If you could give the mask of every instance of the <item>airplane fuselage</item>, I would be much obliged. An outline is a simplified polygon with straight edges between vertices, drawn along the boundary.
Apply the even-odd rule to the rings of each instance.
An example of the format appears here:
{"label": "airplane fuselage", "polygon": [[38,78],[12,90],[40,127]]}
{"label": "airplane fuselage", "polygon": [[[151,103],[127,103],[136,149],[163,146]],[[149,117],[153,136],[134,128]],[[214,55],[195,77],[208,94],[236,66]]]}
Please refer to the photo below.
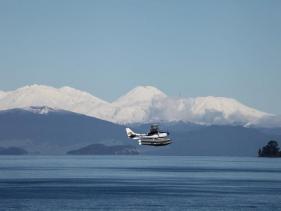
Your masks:
{"label": "airplane fuselage", "polygon": [[159,133],[151,135],[145,134],[136,134],[136,138],[135,136],[134,139],[153,139],[164,138],[168,136],[168,134],[166,133]]}

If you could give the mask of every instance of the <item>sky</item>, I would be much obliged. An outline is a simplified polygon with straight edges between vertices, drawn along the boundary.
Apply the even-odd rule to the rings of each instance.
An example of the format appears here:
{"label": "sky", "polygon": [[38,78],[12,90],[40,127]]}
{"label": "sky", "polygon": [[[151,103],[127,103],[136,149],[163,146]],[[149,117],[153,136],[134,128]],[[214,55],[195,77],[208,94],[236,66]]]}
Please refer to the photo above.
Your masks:
{"label": "sky", "polygon": [[108,101],[113,101],[133,88],[140,85],[149,85],[157,87],[170,96],[194,97],[201,96],[220,96],[234,98],[247,105],[270,113],[281,114],[281,1],[277,0],[182,0],[111,0],[88,0],[43,0],[0,0],[0,90],[12,90],[28,84],[42,84],[56,87],[69,86],[89,92],[94,95]]}

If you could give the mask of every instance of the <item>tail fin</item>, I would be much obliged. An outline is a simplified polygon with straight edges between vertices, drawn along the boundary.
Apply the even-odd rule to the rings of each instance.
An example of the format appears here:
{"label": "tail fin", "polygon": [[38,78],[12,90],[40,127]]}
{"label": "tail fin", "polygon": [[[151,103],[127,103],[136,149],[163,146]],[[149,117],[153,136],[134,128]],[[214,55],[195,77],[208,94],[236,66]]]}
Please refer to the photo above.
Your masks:
{"label": "tail fin", "polygon": [[132,138],[136,137],[136,135],[130,128],[126,128],[126,131],[128,138]]}

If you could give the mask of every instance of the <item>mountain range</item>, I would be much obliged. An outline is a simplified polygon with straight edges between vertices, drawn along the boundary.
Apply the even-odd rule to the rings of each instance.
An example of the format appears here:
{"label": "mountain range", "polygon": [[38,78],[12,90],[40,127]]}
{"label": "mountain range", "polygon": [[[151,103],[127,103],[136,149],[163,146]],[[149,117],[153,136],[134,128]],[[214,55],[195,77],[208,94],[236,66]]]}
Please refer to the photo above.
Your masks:
{"label": "mountain range", "polygon": [[27,86],[11,91],[0,91],[0,110],[5,110],[17,108],[27,109],[32,106],[45,106],[57,110],[64,110],[73,112],[124,125],[135,123],[164,122],[175,122],[180,121],[203,125],[240,125],[248,127],[260,126],[267,127],[277,127],[281,126],[281,117],[260,111],[245,105],[234,99],[222,97],[215,97],[211,96],[205,97],[190,98],[174,97],[168,96],[160,90],[151,86],[140,86],[133,89],[113,102],[107,102],[94,96],[89,93],[85,92],[69,87],[56,88],[42,85]]}
{"label": "mountain range", "polygon": [[[155,87],[147,86],[136,87],[128,93],[113,102],[107,102],[85,92],[68,87],[56,88],[39,85],[32,85],[23,87],[13,91],[0,91],[0,148],[4,154],[14,153],[45,154],[92,154],[106,154],[110,153],[117,154],[127,153],[132,154],[165,155],[201,155],[242,156],[255,156],[259,147],[264,146],[270,139],[281,140],[281,117],[266,113],[246,106],[234,99],[219,97],[208,97],[188,98],[170,97]],[[137,132],[146,132],[151,122],[160,122],[162,129],[169,130],[173,143],[163,148],[139,146],[136,142],[128,139],[125,132],[125,127],[129,126]]]}

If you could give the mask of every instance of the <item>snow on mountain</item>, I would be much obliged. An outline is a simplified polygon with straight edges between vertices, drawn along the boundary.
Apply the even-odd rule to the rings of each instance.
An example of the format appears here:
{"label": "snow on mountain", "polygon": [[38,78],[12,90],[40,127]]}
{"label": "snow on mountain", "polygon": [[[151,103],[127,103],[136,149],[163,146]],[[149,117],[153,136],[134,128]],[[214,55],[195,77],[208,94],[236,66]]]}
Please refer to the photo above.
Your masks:
{"label": "snow on mountain", "polygon": [[208,96],[210,97],[186,98],[173,98],[169,97],[160,101],[154,102],[154,103],[150,112],[150,119],[154,121],[183,121],[190,122],[198,124],[205,124],[209,125],[214,124],[218,125],[231,124],[236,124],[243,125],[269,115],[269,114],[262,112],[256,110],[246,106],[237,101],[233,99],[220,97],[216,97]]}
{"label": "snow on mountain", "polygon": [[61,110],[56,110],[52,108],[45,106],[29,106],[31,107],[23,108],[23,110],[29,111],[33,113],[40,114],[48,114],[50,112],[54,112],[59,111]]}
{"label": "snow on mountain", "polygon": [[117,109],[112,118],[119,123],[155,122],[159,122],[163,121],[167,122],[176,121],[181,121],[190,122],[198,124],[209,124],[207,125],[216,124],[236,124],[243,125],[270,115],[246,106],[236,100],[230,98],[216,97],[208,96],[210,97],[184,98],[179,98],[169,97],[161,91],[156,88],[149,86],[144,86],[142,87],[137,87],[111,104]]}
{"label": "snow on mountain", "polygon": [[139,86],[133,89],[125,95],[120,97],[120,98],[113,102],[113,105],[118,106],[134,106],[138,104],[145,105],[145,106],[150,105],[153,100],[157,98],[158,99],[162,99],[166,97],[167,97],[167,95],[163,93],[163,92],[156,88],[151,86]]}
{"label": "snow on mountain", "polygon": [[[135,88],[115,101],[111,103],[104,101],[85,92],[69,87],[55,88],[47,86],[37,85],[23,87],[13,91],[5,92],[0,92],[0,110],[15,108],[24,108],[33,106],[33,108],[43,106],[55,109],[61,109],[83,114],[109,121],[122,124],[167,121],[165,122],[178,121],[190,122],[198,124],[223,124],[234,124],[245,125],[259,122],[262,119],[267,119],[273,115],[268,114],[254,109],[244,105],[236,100],[230,98],[216,97],[181,98],[169,97],[157,88],[150,86],[140,86]],[[48,112],[48,109],[39,109],[41,113]]]}
{"label": "snow on mountain", "polygon": [[263,117],[269,115],[265,113],[246,106],[234,99],[219,97],[215,97],[209,96],[211,97],[200,97],[195,99],[191,110],[194,116],[204,116],[213,112],[217,112],[221,113],[222,116],[225,121],[231,123],[246,123]]}
{"label": "snow on mountain", "polygon": [[129,92],[125,95],[121,97],[114,102],[112,104],[115,109],[115,112],[113,117],[111,117],[117,121],[115,122],[122,123],[146,122],[149,121],[149,110],[151,109],[153,101],[161,101],[161,100],[166,98],[167,96],[163,92],[156,88],[151,86],[140,86],[135,88]]}
{"label": "snow on mountain", "polygon": [[6,92],[0,90],[0,99],[4,97],[6,94]]}
{"label": "snow on mountain", "polygon": [[10,109],[15,108],[24,108],[34,106],[47,106],[56,109],[62,109],[70,111],[89,115],[104,119],[105,117],[110,116],[113,111],[110,104],[98,98],[97,98],[86,92],[84,92],[68,87],[63,87],[59,89],[47,86],[39,85],[33,85],[29,86],[26,86],[13,91],[8,92],[4,97],[0,98],[0,110]]}
{"label": "snow on mountain", "polygon": [[281,126],[281,115],[267,115],[263,117],[249,122],[244,126],[246,127],[254,127],[271,128],[280,128]]}

